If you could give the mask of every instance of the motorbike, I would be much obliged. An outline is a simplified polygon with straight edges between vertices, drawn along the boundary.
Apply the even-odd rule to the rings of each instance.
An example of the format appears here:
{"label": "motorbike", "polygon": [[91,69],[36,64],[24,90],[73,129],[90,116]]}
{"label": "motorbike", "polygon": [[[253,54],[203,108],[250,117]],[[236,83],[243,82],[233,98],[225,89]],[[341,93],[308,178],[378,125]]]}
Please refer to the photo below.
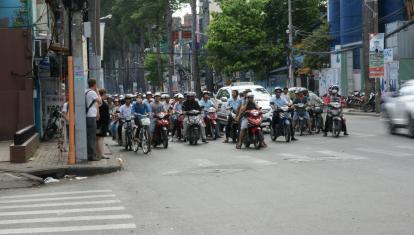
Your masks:
{"label": "motorbike", "polygon": [[190,145],[197,145],[197,143],[200,138],[201,133],[200,118],[200,111],[194,110],[187,112],[187,114],[186,114],[188,118],[187,121],[187,126],[188,126],[186,135],[187,137],[188,142],[189,140]]}
{"label": "motorbike", "polygon": [[173,124],[173,128],[176,132],[176,135],[177,139],[182,139],[183,137],[182,131],[183,127],[183,125],[184,115],[180,112],[175,112],[172,117]]}
{"label": "motorbike", "polygon": [[138,118],[136,118],[136,125],[133,130],[133,137],[132,148],[134,152],[139,152],[137,151],[141,148],[142,149],[144,154],[148,154],[151,151],[150,136],[149,128],[150,124],[150,119],[147,115],[143,115],[137,114]]}
{"label": "motorbike", "polygon": [[262,117],[263,115],[261,111],[257,110],[256,110],[245,111],[245,115],[247,115],[248,125],[246,136],[244,141],[246,148],[250,148],[250,144],[254,145],[255,149],[260,149],[264,138],[261,126],[262,121]]}
{"label": "motorbike", "polygon": [[235,114],[232,108],[228,108],[229,113],[227,119],[227,123],[231,123],[230,128],[230,138],[234,141],[232,142],[237,143],[239,135],[240,128],[239,127],[239,123],[235,121],[236,117],[236,112]]}
{"label": "motorbike", "polygon": [[353,95],[348,97],[346,101],[348,107],[361,107],[363,105],[364,101],[364,93],[362,93],[358,91],[354,91],[354,93]]}
{"label": "motorbike", "polygon": [[62,114],[59,110],[58,108],[54,108],[50,114],[44,134],[42,139],[46,141],[51,139],[54,138],[58,131],[63,125],[61,120]]}
{"label": "motorbike", "polygon": [[161,112],[156,115],[155,114],[156,124],[154,132],[154,137],[152,141],[154,147],[158,146],[158,145],[162,144],[164,148],[168,148],[168,138],[169,116],[166,112]]}
{"label": "motorbike", "polygon": [[132,120],[133,120],[133,116],[129,116],[129,117],[124,118],[123,129],[122,143],[124,144],[125,150],[133,150],[132,146],[133,144],[133,134],[134,124]]}
{"label": "motorbike", "polygon": [[279,108],[272,114],[275,115],[279,115],[279,123],[274,124],[276,125],[271,125],[271,129],[270,133],[272,141],[276,141],[277,137],[284,136],[286,142],[290,142],[292,137],[291,128],[292,123],[291,122],[291,110],[288,106],[284,106]]}
{"label": "motorbike", "polygon": [[342,111],[342,107],[340,102],[331,102],[329,106],[330,106],[330,109],[328,113],[328,116],[331,117],[332,123],[331,128],[331,132],[332,132],[334,137],[338,137],[340,134],[340,133],[342,130],[343,121],[342,116],[343,115]]}
{"label": "motorbike", "polygon": [[217,123],[217,118],[218,118],[216,110],[214,107],[210,107],[205,113],[204,121],[206,126],[206,135],[211,136],[215,141],[218,137],[219,139],[219,127]]}
{"label": "motorbike", "polygon": [[298,117],[298,121],[297,126],[299,128],[300,136],[302,136],[304,131],[306,130],[306,125],[307,127],[305,116],[306,109],[306,105],[303,103],[298,103],[300,104],[295,104],[295,109],[297,113]]}
{"label": "motorbike", "polygon": [[320,106],[315,106],[312,108],[313,118],[312,117],[313,125],[314,129],[315,127],[315,131],[318,135],[323,129],[323,118],[322,116],[323,112],[323,108]]}
{"label": "motorbike", "polygon": [[363,105],[363,111],[366,112],[370,111],[375,112],[376,94],[373,92],[371,92],[369,96],[369,98],[367,102]]}

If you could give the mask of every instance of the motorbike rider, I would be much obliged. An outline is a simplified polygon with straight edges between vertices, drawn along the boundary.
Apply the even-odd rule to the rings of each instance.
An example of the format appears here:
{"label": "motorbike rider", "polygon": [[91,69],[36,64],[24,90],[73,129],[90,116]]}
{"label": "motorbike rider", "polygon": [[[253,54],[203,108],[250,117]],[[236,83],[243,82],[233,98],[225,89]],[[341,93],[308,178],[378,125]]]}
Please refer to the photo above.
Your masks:
{"label": "motorbike rider", "polygon": [[199,102],[200,108],[201,106],[206,113],[211,107],[216,108],[214,103],[213,102],[210,98],[210,93],[207,91],[203,91],[202,96],[203,96],[201,100]]}
{"label": "motorbike rider", "polygon": [[136,102],[132,105],[132,111],[135,117],[135,124],[137,125],[138,129],[137,133],[139,133],[140,128],[142,127],[141,123],[141,119],[146,115],[150,114],[151,112],[151,108],[149,104],[144,102],[142,96],[142,94],[137,94],[136,98]]}
{"label": "motorbike rider", "polygon": [[[333,85],[330,90],[331,90],[329,95],[326,96],[324,101],[328,106],[328,113],[329,111],[329,104],[332,102],[340,102],[342,107],[345,107],[346,102],[344,98],[343,97],[339,95],[339,87],[335,85]],[[328,114],[326,117],[324,132],[324,137],[328,136],[327,135],[327,132],[331,129],[332,125],[332,117],[328,117],[330,116]],[[342,121],[342,127],[345,136],[349,135],[347,131],[346,121],[344,117],[343,116],[341,117]]]}
{"label": "motorbike rider", "polygon": [[283,90],[283,94],[282,92],[281,97],[285,99],[289,104],[290,105],[292,104],[292,100],[291,100],[289,95],[289,91],[288,87],[284,87]]}
{"label": "motorbike rider", "polygon": [[[281,87],[275,87],[274,91],[275,95],[275,96],[271,98],[270,103],[271,108],[274,110],[274,113],[272,117],[272,126],[273,128],[277,128],[277,124],[281,124],[279,123],[281,122],[278,110],[279,107],[288,106],[290,106],[291,105],[287,99],[283,96]],[[292,136],[291,140],[294,141],[298,140],[294,137],[294,135],[295,133],[293,129],[293,125],[291,125],[291,130]]]}
{"label": "motorbike rider", "polygon": [[[248,127],[248,120],[246,116],[244,115],[246,111],[255,110],[259,110],[261,109],[254,99],[254,95],[251,91],[246,94],[246,99],[245,103],[241,106],[237,118],[236,116],[236,121],[240,121],[240,131],[239,138],[238,142],[236,146],[237,149],[241,149],[241,148],[246,131]],[[267,146],[263,138],[263,140],[261,144],[262,147],[267,147]]]}
{"label": "motorbike rider", "polygon": [[[187,95],[187,100],[183,103],[182,108],[184,114],[187,112],[194,110],[200,111],[201,112],[202,110],[199,104],[200,103],[195,100],[195,92],[188,92]],[[207,143],[206,139],[206,135],[204,123],[203,122],[201,117],[200,119],[199,126],[200,126],[202,137],[202,142]],[[183,122],[184,131],[183,129],[184,135],[188,134],[187,133],[188,127],[188,117],[186,116]]]}
{"label": "motorbike rider", "polygon": [[147,91],[146,94],[146,98],[145,96],[144,102],[149,103],[147,104],[151,104],[152,101],[153,103],[153,96],[151,91]]}
{"label": "motorbike rider", "polygon": [[117,139],[116,138],[117,129],[116,125],[117,125],[119,120],[118,113],[120,106],[120,102],[118,98],[115,98],[114,101],[112,109],[110,110],[111,118],[111,131],[113,140]]}
{"label": "motorbike rider", "polygon": [[[238,90],[232,90],[232,94],[231,98],[227,101],[227,104],[228,108],[231,108],[230,112],[232,112],[236,114],[238,113],[240,108],[242,104],[242,100],[239,98],[239,94]],[[235,120],[233,120],[229,118],[229,120],[227,123],[226,127],[226,131],[225,136],[226,134],[226,139],[222,142],[224,143],[228,143],[229,141],[232,125]],[[231,118],[231,115],[230,116]]]}
{"label": "motorbike rider", "polygon": [[161,102],[161,94],[157,92],[154,96],[154,101],[150,103],[152,115],[150,128],[151,138],[152,139],[153,139],[156,125],[156,120],[155,116],[162,112],[166,112],[165,108],[164,110],[164,106]]}
{"label": "motorbike rider", "polygon": [[119,109],[119,116],[120,118],[118,128],[118,135],[120,140],[122,140],[123,132],[124,132],[123,128],[124,120],[132,115],[132,106],[131,101],[132,103],[132,98],[130,95],[126,95],[125,98],[125,104],[122,105]]}
{"label": "motorbike rider", "polygon": [[[296,97],[294,101],[293,102],[294,105],[299,104],[304,104],[305,106],[305,108],[308,104],[308,100],[306,96],[304,96],[303,91],[304,90],[299,89],[295,92]],[[304,113],[304,118],[306,119],[307,123],[308,130],[309,134],[312,134],[311,127],[311,121],[309,113],[306,109]],[[293,117],[293,127],[296,127],[297,121],[299,120],[299,116],[297,112],[298,111],[295,111]]]}

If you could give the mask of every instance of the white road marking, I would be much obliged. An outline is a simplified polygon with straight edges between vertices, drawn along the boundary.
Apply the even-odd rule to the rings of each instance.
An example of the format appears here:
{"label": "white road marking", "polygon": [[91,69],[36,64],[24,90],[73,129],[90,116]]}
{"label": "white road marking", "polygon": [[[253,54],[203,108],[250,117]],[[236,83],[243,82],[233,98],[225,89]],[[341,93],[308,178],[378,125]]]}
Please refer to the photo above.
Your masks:
{"label": "white road marking", "polygon": [[48,193],[30,194],[19,195],[5,196],[1,196],[0,199],[8,199],[25,198],[30,197],[28,198],[37,197],[54,196],[63,195],[67,195],[86,194],[90,194],[105,193],[109,193],[113,191],[111,190],[87,190],[85,191],[80,191],[64,192]]}
{"label": "white road marking", "polygon": [[281,153],[280,156],[281,154],[284,158],[284,160],[286,160],[294,162],[306,162],[313,161],[317,160],[315,158],[311,158],[305,155],[299,155],[288,153]]}
{"label": "white road marking", "polygon": [[103,220],[107,220],[128,219],[132,219],[133,217],[132,215],[126,214],[122,214],[118,215],[101,215],[85,216],[63,217],[52,217],[44,218],[24,219],[4,220],[0,220],[0,225],[13,224],[17,224],[36,223],[42,223],[59,222],[80,221],[84,221]]}
{"label": "white road marking", "polygon": [[0,206],[0,210],[3,209],[8,209],[27,208],[33,208],[48,207],[65,206],[84,205],[89,205],[108,204],[121,203],[121,201],[119,200],[103,200],[101,201],[87,201],[73,202],[53,203],[30,204],[16,205],[4,206]]}
{"label": "white road marking", "polygon": [[107,225],[96,225],[80,226],[58,227],[53,227],[33,228],[29,228],[7,229],[2,229],[0,230],[0,234],[19,234],[26,233],[24,234],[37,233],[50,233],[65,232],[86,231],[112,230],[123,229],[135,229],[137,225],[133,224],[109,224]]}
{"label": "white road marking", "polygon": [[112,211],[124,210],[125,208],[121,206],[117,207],[110,207],[90,208],[69,209],[45,210],[29,211],[22,211],[4,212],[0,212],[0,216],[7,216],[26,215],[30,215],[51,214],[57,214],[74,213],[91,212]]}
{"label": "white road marking", "polygon": [[383,155],[387,155],[399,157],[400,156],[406,157],[413,156],[413,154],[411,153],[407,153],[396,151],[391,151],[378,149],[364,148],[356,148],[355,150],[363,152],[378,154]]}
{"label": "white road marking", "polygon": [[251,163],[257,165],[261,165],[266,166],[275,165],[278,163],[274,162],[265,160],[256,158],[249,156],[235,156],[238,158]]}
{"label": "white road marking", "polygon": [[322,151],[317,151],[317,152],[328,156],[320,159],[331,160],[361,160],[366,159],[366,157],[358,156],[346,153],[333,151],[327,150],[320,150]]}
{"label": "white road marking", "polygon": [[197,165],[201,167],[206,167],[217,166],[219,165],[207,159],[192,159],[191,161]]}
{"label": "white road marking", "polygon": [[117,195],[113,194],[108,194],[104,195],[96,195],[80,196],[72,197],[74,196],[69,197],[65,197],[49,198],[43,198],[27,199],[9,200],[4,200],[0,201],[0,204],[11,203],[33,202],[35,202],[42,201],[40,202],[47,201],[61,201],[66,200],[70,201],[70,200],[87,199],[91,199],[111,197],[115,197]]}

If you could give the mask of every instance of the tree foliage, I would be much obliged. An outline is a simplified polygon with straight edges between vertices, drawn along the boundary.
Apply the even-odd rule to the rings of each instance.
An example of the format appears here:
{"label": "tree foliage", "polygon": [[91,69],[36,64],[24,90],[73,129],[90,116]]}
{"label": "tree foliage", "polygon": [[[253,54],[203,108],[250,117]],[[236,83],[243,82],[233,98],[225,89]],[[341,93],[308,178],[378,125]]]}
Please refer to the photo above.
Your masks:
{"label": "tree foliage", "polygon": [[[326,21],[321,24],[320,28],[316,30],[308,37],[303,40],[303,48],[305,51],[316,52],[325,51],[329,51],[330,47],[329,44],[330,40],[329,31],[329,26]],[[315,69],[323,67],[323,64],[329,63],[329,55],[325,54],[306,54],[305,52],[304,65],[305,67],[309,67]]]}
{"label": "tree foliage", "polygon": [[144,67],[145,66],[147,72],[145,76],[146,80],[153,86],[158,87],[162,87],[164,82],[166,82],[165,80],[163,81],[159,81],[159,76],[163,77],[163,75],[166,69],[166,65],[168,64],[168,56],[164,54],[161,55],[161,76],[159,73],[157,61],[157,55],[153,53],[149,54],[145,57]]}

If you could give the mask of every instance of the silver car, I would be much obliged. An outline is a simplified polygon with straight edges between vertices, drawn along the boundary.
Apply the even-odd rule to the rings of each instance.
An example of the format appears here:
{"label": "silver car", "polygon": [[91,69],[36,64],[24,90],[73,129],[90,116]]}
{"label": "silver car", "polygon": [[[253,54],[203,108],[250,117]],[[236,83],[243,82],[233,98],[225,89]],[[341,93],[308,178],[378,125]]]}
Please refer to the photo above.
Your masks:
{"label": "silver car", "polygon": [[388,120],[389,128],[391,134],[395,134],[397,128],[404,128],[408,129],[410,137],[414,138],[414,80],[410,80],[405,83],[400,89],[398,94],[393,97],[386,98],[385,102],[383,106],[386,116]]}
{"label": "silver car", "polygon": [[218,120],[221,125],[227,125],[227,120],[229,113],[227,101],[231,96],[232,90],[236,90],[240,93],[248,89],[252,90],[253,95],[254,93],[255,100],[262,109],[263,113],[264,113],[263,118],[262,127],[268,127],[270,124],[272,118],[272,114],[270,104],[271,95],[269,93],[265,88],[259,85],[255,85],[252,83],[246,83],[244,84],[236,85],[232,86],[228,86],[220,88],[217,93],[215,98],[217,102],[219,107],[218,112]]}

